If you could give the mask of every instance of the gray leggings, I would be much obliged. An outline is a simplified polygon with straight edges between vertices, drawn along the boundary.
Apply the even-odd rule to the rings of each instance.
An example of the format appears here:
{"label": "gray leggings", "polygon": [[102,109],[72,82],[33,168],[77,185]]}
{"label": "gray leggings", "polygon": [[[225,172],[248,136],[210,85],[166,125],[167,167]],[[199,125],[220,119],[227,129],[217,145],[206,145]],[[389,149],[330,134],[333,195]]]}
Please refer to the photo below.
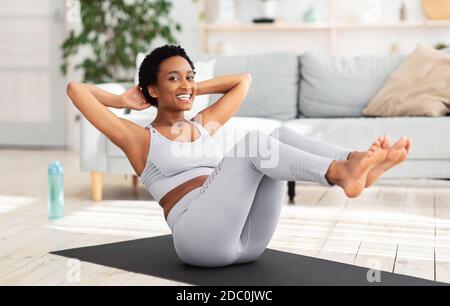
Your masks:
{"label": "gray leggings", "polygon": [[189,192],[171,209],[167,221],[172,231],[175,249],[180,259],[186,264],[205,267],[216,267],[253,261],[261,255],[270,241],[276,228],[283,203],[286,181],[312,181],[328,186],[332,185],[324,178],[332,160],[346,160],[351,150],[306,137],[282,125],[269,135],[257,130],[249,131],[225,156],[210,175],[203,185]]}

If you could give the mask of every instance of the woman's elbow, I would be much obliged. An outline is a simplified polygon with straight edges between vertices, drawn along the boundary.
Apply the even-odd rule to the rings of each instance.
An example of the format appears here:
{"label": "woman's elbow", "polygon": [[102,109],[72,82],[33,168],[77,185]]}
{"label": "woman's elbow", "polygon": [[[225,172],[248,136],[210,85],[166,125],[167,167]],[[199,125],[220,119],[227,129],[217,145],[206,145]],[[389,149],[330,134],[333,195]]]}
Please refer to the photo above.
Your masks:
{"label": "woman's elbow", "polygon": [[78,84],[74,82],[70,81],[67,85],[66,87],[66,91],[67,95],[75,106],[76,106],[76,101],[77,99],[75,98],[77,93],[79,84]]}
{"label": "woman's elbow", "polygon": [[77,83],[72,81],[69,81],[69,82],[66,87],[66,92],[69,97],[72,97],[73,93],[77,90],[78,87],[79,89],[80,84]]}
{"label": "woman's elbow", "polygon": [[75,86],[74,82],[70,81],[69,82],[66,87],[66,92],[69,97],[71,93],[72,91],[73,93],[74,88],[74,84]]}

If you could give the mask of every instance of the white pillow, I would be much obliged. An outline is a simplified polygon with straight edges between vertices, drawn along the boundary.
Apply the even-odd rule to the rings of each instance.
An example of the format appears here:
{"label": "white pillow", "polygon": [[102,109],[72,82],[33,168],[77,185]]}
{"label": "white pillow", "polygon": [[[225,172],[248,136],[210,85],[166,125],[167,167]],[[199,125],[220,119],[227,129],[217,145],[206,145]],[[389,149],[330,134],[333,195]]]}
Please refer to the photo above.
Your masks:
{"label": "white pillow", "polygon": [[[98,83],[100,84],[95,84],[95,86],[110,93],[117,95],[121,95],[122,94],[126,91],[125,87],[119,84],[115,83]],[[114,113],[116,115],[122,117],[124,114],[124,110],[111,107],[107,108]]]}
{"label": "white pillow", "polygon": [[95,84],[95,86],[101,89],[113,94],[120,95],[126,91],[126,88],[120,84],[116,83],[99,83]]}
{"label": "white pillow", "polygon": [[[194,63],[196,73],[195,80],[196,82],[200,82],[206,80],[214,78],[214,69],[216,61],[215,59],[204,62],[200,61]],[[201,111],[208,106],[209,102],[209,95],[202,95],[196,97],[193,103],[192,109],[184,112],[184,117],[189,120],[194,117],[197,113]],[[136,60],[136,65],[135,84],[137,85],[139,81],[138,75],[139,73],[139,68],[146,55],[145,53],[138,53]],[[154,118],[157,113],[157,108],[152,106],[142,111],[131,110],[131,113],[135,113],[146,114],[150,115]]]}

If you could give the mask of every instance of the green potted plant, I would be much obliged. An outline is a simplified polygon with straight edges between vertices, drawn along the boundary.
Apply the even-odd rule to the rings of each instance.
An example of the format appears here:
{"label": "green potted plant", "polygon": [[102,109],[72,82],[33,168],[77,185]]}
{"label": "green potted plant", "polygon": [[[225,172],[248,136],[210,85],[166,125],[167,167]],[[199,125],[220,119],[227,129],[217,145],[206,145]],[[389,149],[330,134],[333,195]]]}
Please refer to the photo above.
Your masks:
{"label": "green potted plant", "polygon": [[181,26],[170,17],[172,2],[168,0],[136,0],[132,1],[122,0],[104,0],[100,1],[80,0],[80,13],[82,29],[78,34],[72,29],[61,46],[62,54],[62,61],[61,70],[66,75],[69,57],[78,53],[80,48],[87,46],[89,51],[80,62],[76,64],[75,69],[82,69],[84,82],[100,83],[109,82],[132,82],[135,71],[135,60],[138,52],[146,52],[155,39],[161,38],[169,43],[177,43],[172,33],[181,31]]}

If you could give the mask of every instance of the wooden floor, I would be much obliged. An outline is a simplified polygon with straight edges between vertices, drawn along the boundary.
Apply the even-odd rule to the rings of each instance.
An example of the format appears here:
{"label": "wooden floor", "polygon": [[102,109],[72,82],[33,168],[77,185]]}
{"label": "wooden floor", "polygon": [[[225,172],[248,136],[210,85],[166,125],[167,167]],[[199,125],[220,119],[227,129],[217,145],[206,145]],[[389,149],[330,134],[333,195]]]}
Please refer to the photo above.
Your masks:
{"label": "wooden floor", "polygon": [[[160,208],[142,186],[132,189],[131,176],[105,174],[102,204],[94,204],[90,198],[90,175],[79,171],[79,161],[76,153],[59,151],[30,151],[0,150],[0,167],[2,171],[0,179],[0,285],[189,285],[165,279],[138,274],[84,262],[80,266],[79,274],[74,273],[77,264],[64,257],[49,255],[50,251],[170,234]],[[391,181],[385,180],[368,189],[357,199],[347,199],[339,187],[324,187],[312,184],[297,184],[296,206],[284,204],[280,221],[269,248],[387,271],[450,283],[450,182],[438,180],[413,180]],[[65,217],[57,221],[47,221],[47,164],[54,160],[60,160],[65,170]]]}

